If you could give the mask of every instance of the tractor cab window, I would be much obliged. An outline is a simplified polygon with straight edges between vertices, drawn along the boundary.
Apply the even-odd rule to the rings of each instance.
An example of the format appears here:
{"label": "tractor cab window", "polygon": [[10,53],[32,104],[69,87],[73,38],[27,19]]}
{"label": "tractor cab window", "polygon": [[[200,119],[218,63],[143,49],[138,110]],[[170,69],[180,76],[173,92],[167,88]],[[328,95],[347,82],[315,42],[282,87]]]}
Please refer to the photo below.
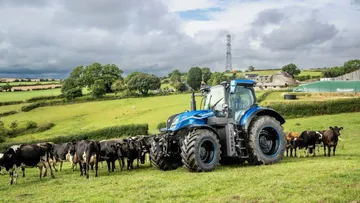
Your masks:
{"label": "tractor cab window", "polygon": [[254,103],[254,99],[253,94],[251,89],[241,86],[237,86],[234,93],[229,95],[229,109],[231,109],[231,116],[234,118],[235,122],[239,122],[241,118],[244,114],[250,107]]}
{"label": "tractor cab window", "polygon": [[207,110],[213,110],[216,114],[217,115],[221,114],[223,109],[222,105],[225,103],[225,99],[224,97],[225,95],[223,86],[219,85],[220,86],[215,86],[210,89],[210,91],[205,97],[204,109]]}

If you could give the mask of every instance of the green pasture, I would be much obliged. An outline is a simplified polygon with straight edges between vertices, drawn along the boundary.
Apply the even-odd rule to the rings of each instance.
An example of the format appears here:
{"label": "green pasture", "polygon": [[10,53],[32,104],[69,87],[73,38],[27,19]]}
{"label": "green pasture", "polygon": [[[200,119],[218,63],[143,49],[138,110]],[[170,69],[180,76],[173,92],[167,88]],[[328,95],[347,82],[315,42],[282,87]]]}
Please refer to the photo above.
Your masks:
{"label": "green pasture", "polygon": [[[245,74],[257,74],[261,76],[264,75],[272,75],[282,71],[280,69],[278,70],[269,70],[263,69],[265,70],[258,70],[249,72],[245,72],[241,73],[244,75]],[[320,76],[321,74],[321,72],[317,72],[308,70],[301,70],[301,74],[300,72],[299,76],[307,75],[314,76]]]}
{"label": "green pasture", "polygon": [[[330,126],[343,126],[336,156],[324,157],[323,152],[315,157],[286,157],[279,163],[272,165],[250,166],[246,165],[218,166],[213,172],[205,173],[190,173],[181,167],[173,171],[160,171],[151,167],[148,162],[133,170],[116,171],[112,173],[107,172],[106,162],[103,168],[99,167],[99,177],[94,178],[94,172],[90,172],[90,178],[80,177],[79,167],[73,172],[68,163],[64,164],[63,171],[55,172],[55,180],[48,176],[41,180],[38,176],[38,169],[26,168],[26,178],[21,177],[21,169],[19,172],[18,185],[9,186],[9,174],[0,175],[0,194],[2,202],[167,202],[286,202],[358,202],[360,198],[360,150],[360,113],[348,113],[336,115],[311,117],[299,119],[287,120],[284,130],[300,131],[310,129],[326,129]],[[100,125],[104,125],[104,117],[100,115],[98,121]],[[163,114],[170,114],[168,106]],[[151,100],[150,106],[156,105],[155,100]],[[110,105],[108,109],[113,108],[117,112],[116,108]],[[54,114],[59,113],[55,106]],[[130,105],[138,104],[133,101],[127,102],[134,102]],[[119,167],[118,162],[116,162],[117,170]],[[95,115],[100,111],[93,111]],[[186,101],[186,96],[182,99]],[[157,119],[155,115],[152,119]],[[105,122],[113,122],[109,120]]]}
{"label": "green pasture", "polygon": [[2,113],[12,111],[21,111],[21,107],[26,104],[18,104],[16,105],[0,106],[0,113]]}
{"label": "green pasture", "polygon": [[[20,86],[32,85],[36,84],[43,85],[49,84],[60,83],[59,81],[42,81],[40,82],[9,82],[8,84],[12,86],[17,86],[22,85]],[[3,86],[7,84],[8,83],[0,83],[0,86]]]}
{"label": "green pasture", "polygon": [[[107,101],[92,102],[76,104],[38,108],[29,112],[22,112],[18,114],[0,118],[7,126],[12,120],[17,120],[20,126],[31,120],[40,124],[50,122],[56,124],[53,128],[42,133],[16,137],[8,141],[25,141],[31,139],[44,139],[55,136],[65,135],[98,129],[115,125],[119,125],[137,123],[149,123],[150,132],[155,133],[159,131],[156,128],[159,122],[164,122],[172,114],[190,109],[190,94],[181,94],[179,95],[163,96],[159,97],[137,98],[123,99]],[[201,97],[197,97],[197,106],[200,106]]]}
{"label": "green pasture", "polygon": [[268,95],[267,95],[265,99],[261,104],[268,104],[274,102],[295,102],[314,101],[324,101],[340,99],[347,99],[357,97],[355,94],[329,94],[325,93],[321,94],[317,93],[295,93],[291,92],[290,94],[294,94],[298,96],[296,100],[284,100],[284,96],[285,94],[289,94],[289,92],[272,92]]}
{"label": "green pasture", "polygon": [[56,96],[61,94],[61,88],[58,88],[54,89],[44,90],[26,91],[7,92],[0,92],[0,102],[16,101],[20,101],[29,99],[33,97],[46,96]]}

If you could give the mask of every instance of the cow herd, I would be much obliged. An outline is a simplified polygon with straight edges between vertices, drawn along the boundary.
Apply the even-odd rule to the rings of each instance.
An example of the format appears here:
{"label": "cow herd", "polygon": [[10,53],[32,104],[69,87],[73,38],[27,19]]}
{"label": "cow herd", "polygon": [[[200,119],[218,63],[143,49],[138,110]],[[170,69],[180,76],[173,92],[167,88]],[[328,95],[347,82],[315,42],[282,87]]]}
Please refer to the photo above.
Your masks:
{"label": "cow herd", "polygon": [[343,128],[336,126],[332,127],[330,126],[328,130],[312,131],[304,131],[300,134],[293,132],[288,132],[286,135],[286,156],[288,156],[290,151],[290,156],[293,156],[293,149],[295,152],[295,158],[296,156],[297,149],[299,149],[298,157],[302,157],[300,151],[303,150],[304,154],[304,158],[309,153],[315,156],[316,147],[317,145],[317,151],[320,156],[320,147],[323,146],[324,150],[324,156],[326,156],[326,147],[328,151],[327,155],[330,156],[331,152],[331,146],[333,149],[333,155],[334,157],[339,138],[340,132]]}
{"label": "cow herd", "polygon": [[134,168],[133,163],[136,159],[136,166],[139,167],[139,163],[144,164],[146,155],[150,149],[151,143],[155,136],[154,135],[148,136],[142,135],[123,139],[101,140],[103,141],[89,140],[84,140],[55,144],[50,142],[44,143],[15,145],[8,148],[2,153],[0,153],[0,173],[3,166],[10,175],[10,184],[16,184],[19,170],[21,167],[23,177],[25,177],[25,168],[30,167],[37,167],[39,170],[39,175],[40,179],[46,176],[48,170],[49,170],[52,178],[55,178],[53,170],[58,171],[56,167],[58,162],[60,165],[60,172],[62,169],[63,161],[70,161],[73,172],[78,165],[80,169],[80,175],[89,178],[89,172],[91,168],[95,173],[96,178],[98,175],[98,164],[106,161],[108,169],[108,172],[113,172],[115,168],[115,162],[118,160],[121,170],[125,167],[125,158],[127,162],[126,165],[129,170]]}
{"label": "cow herd", "polygon": [[[58,171],[55,165],[60,164],[60,172],[62,167],[64,161],[70,162],[73,171],[75,171],[75,167],[79,166],[80,170],[80,175],[89,178],[89,170],[95,171],[95,177],[98,177],[98,165],[106,161],[108,172],[113,172],[115,169],[115,162],[118,161],[121,171],[125,166],[125,158],[128,171],[134,168],[133,163],[136,159],[136,166],[139,167],[139,163],[144,164],[146,155],[150,153],[151,143],[157,135],[142,135],[123,139],[101,140],[103,141],[89,140],[84,140],[55,144],[50,142],[44,143],[15,145],[8,148],[2,153],[0,153],[0,174],[3,166],[10,175],[10,184],[16,183],[19,169],[21,168],[23,177],[25,177],[25,168],[30,167],[38,167],[40,179],[46,176],[48,169],[52,178],[54,178],[53,170]],[[290,156],[293,156],[293,149],[296,157],[297,149],[299,150],[298,157],[302,156],[300,152],[302,149],[305,157],[308,153],[315,155],[316,145],[320,155],[320,146],[324,146],[324,154],[326,157],[326,146],[328,150],[327,156],[330,156],[331,146],[333,149],[333,155],[335,155],[336,148],[340,135],[340,131],[344,128],[335,126],[326,130],[314,131],[303,131],[302,133],[290,132],[286,133],[286,156],[288,156],[290,151]]]}

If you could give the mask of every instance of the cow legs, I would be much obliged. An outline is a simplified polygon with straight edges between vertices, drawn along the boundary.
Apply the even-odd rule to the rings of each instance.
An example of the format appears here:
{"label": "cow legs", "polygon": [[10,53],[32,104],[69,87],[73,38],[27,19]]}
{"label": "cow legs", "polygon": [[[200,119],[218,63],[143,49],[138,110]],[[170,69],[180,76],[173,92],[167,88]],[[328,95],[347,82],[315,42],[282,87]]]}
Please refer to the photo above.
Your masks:
{"label": "cow legs", "polygon": [[336,146],[337,145],[333,146],[333,156],[335,156]]}
{"label": "cow legs", "polygon": [[107,162],[108,172],[110,172],[110,160],[107,159],[106,162]]}
{"label": "cow legs", "polygon": [[111,161],[112,167],[112,172],[114,172],[115,168],[115,160],[113,160]]}
{"label": "cow legs", "polygon": [[86,166],[85,167],[86,169],[85,170],[87,180],[89,177],[89,168],[90,168],[89,164],[85,164]]}
{"label": "cow legs", "polygon": [[38,166],[39,172],[39,177],[41,180],[42,176],[43,166]]}
{"label": "cow legs", "polygon": [[324,156],[326,156],[326,145],[324,144],[323,148],[324,146]]}
{"label": "cow legs", "polygon": [[19,167],[16,166],[15,169],[15,173],[14,184],[18,183],[17,182],[18,177],[18,173]]}
{"label": "cow legs", "polygon": [[79,163],[80,171],[80,176],[83,176],[83,167],[82,163]]}
{"label": "cow legs", "polygon": [[98,156],[96,157],[95,166],[95,177],[98,177]]}
{"label": "cow legs", "polygon": [[331,150],[331,146],[328,146],[328,156],[330,157]]}
{"label": "cow legs", "polygon": [[22,170],[22,177],[25,177],[25,167],[22,166],[21,168]]}
{"label": "cow legs", "polygon": [[62,169],[63,161],[61,159],[60,164],[60,171],[62,171]]}

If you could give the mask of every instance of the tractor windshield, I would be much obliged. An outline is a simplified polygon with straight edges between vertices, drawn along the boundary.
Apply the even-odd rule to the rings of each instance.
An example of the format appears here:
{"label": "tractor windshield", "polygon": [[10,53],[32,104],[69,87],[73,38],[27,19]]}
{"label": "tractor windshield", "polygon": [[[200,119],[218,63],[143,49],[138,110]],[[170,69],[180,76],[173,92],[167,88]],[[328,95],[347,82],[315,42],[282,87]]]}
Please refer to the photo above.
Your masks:
{"label": "tractor windshield", "polygon": [[234,118],[235,122],[239,122],[241,118],[244,114],[250,107],[250,106],[254,104],[255,101],[252,90],[248,88],[241,86],[237,86],[234,93],[229,95],[229,109],[231,109],[231,116]]}
{"label": "tractor windshield", "polygon": [[222,106],[225,101],[224,97],[225,95],[223,86],[220,85],[218,86],[211,87],[210,91],[205,97],[204,109],[207,110],[211,109],[215,111],[222,111]]}

